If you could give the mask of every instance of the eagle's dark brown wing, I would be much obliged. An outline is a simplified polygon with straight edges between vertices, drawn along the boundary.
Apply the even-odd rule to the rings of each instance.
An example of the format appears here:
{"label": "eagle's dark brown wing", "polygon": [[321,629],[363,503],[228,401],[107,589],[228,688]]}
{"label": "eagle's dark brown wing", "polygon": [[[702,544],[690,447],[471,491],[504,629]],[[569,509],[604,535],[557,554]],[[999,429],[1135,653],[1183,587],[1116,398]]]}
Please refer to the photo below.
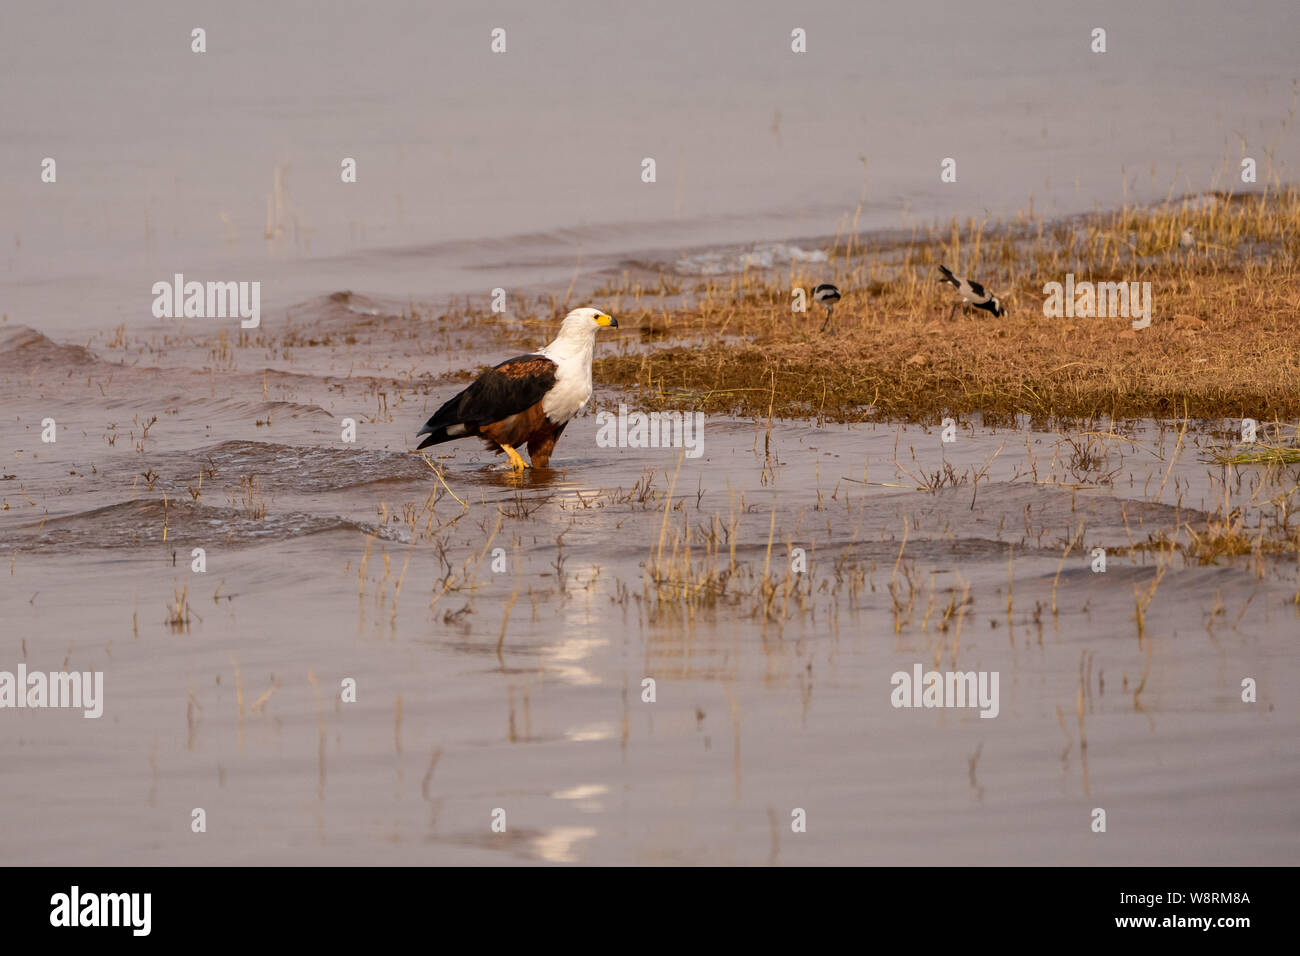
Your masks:
{"label": "eagle's dark brown wing", "polygon": [[485,372],[465,389],[445,403],[424,425],[416,435],[429,435],[417,448],[421,448],[476,434],[483,427],[520,413],[539,403],[555,384],[557,364],[539,353],[513,357]]}

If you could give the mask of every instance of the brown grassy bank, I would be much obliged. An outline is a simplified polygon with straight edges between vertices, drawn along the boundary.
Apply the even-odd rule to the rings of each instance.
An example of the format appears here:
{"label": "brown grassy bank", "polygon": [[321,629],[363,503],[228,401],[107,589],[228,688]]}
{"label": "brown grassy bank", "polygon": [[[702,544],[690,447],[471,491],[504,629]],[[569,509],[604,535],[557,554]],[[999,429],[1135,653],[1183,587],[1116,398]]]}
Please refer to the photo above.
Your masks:
{"label": "brown grassy bank", "polygon": [[[597,358],[596,382],[635,389],[642,404],[754,416],[817,416],[840,422],[875,417],[929,422],[944,414],[982,413],[990,423],[1021,413],[1044,419],[1216,417],[1287,421],[1300,415],[1300,192],[1289,189],[1247,196],[1209,196],[1053,223],[1021,221],[993,226],[973,222],[905,239],[837,242],[827,264],[799,264],[782,274],[756,273],[700,281],[682,291],[664,282],[610,287],[611,306],[654,347],[638,353]],[[1152,283],[1152,326],[1133,331],[1127,318],[1050,318],[1043,316],[1044,282],[1063,282],[1069,272],[1079,281]],[[948,318],[956,293],[936,281],[939,261],[997,291],[1011,313],[999,319],[979,311]],[[845,294],[825,335],[819,332],[825,312],[812,302],[805,313],[791,312],[792,287],[835,281]],[[1190,228],[1196,245],[1186,249],[1179,240]]]}

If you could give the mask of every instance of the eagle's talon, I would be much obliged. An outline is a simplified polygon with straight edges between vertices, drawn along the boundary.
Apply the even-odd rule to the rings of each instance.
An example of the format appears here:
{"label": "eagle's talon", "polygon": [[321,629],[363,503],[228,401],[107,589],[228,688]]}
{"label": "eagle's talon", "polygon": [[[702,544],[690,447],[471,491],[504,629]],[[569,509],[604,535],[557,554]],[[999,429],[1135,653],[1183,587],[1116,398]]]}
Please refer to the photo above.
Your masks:
{"label": "eagle's talon", "polygon": [[521,473],[528,467],[527,463],[511,445],[503,444],[500,446],[507,456],[513,469]]}

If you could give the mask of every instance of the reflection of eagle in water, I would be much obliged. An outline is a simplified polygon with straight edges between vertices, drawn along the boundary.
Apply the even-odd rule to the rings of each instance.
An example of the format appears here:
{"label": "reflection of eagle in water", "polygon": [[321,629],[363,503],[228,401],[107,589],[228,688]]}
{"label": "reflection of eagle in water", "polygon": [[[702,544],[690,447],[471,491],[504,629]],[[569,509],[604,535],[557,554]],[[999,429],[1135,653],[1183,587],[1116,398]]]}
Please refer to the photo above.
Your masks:
{"label": "reflection of eagle in water", "polygon": [[618,327],[617,319],[591,308],[578,308],[566,315],[556,339],[537,352],[512,358],[483,373],[472,384],[443,405],[422,427],[416,435],[428,435],[418,449],[464,437],[479,436],[492,448],[504,452],[518,471],[528,467],[515,448],[526,445],[533,467],[547,467],[552,449],[569,420],[587,403],[592,391],[592,362],[596,329],[603,326]]}

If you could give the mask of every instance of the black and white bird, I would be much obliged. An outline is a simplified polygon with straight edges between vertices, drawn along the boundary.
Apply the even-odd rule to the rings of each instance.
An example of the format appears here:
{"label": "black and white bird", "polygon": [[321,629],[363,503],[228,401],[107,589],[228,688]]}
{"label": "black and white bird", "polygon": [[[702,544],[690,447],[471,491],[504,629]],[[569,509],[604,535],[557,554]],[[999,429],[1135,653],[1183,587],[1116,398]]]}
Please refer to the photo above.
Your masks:
{"label": "black and white bird", "polygon": [[[1002,307],[998,298],[978,282],[954,275],[945,265],[941,264],[938,269],[944,277],[941,281],[953,285],[961,295],[964,301],[979,309],[983,309],[998,317],[1006,315],[1006,310]],[[962,303],[955,303],[949,317],[950,321]]]}
{"label": "black and white bird", "polygon": [[812,297],[814,301],[826,307],[827,316],[820,330],[824,332],[830,321],[834,304],[841,299],[841,293],[835,285],[828,283],[824,283],[816,285],[812,291]]}

